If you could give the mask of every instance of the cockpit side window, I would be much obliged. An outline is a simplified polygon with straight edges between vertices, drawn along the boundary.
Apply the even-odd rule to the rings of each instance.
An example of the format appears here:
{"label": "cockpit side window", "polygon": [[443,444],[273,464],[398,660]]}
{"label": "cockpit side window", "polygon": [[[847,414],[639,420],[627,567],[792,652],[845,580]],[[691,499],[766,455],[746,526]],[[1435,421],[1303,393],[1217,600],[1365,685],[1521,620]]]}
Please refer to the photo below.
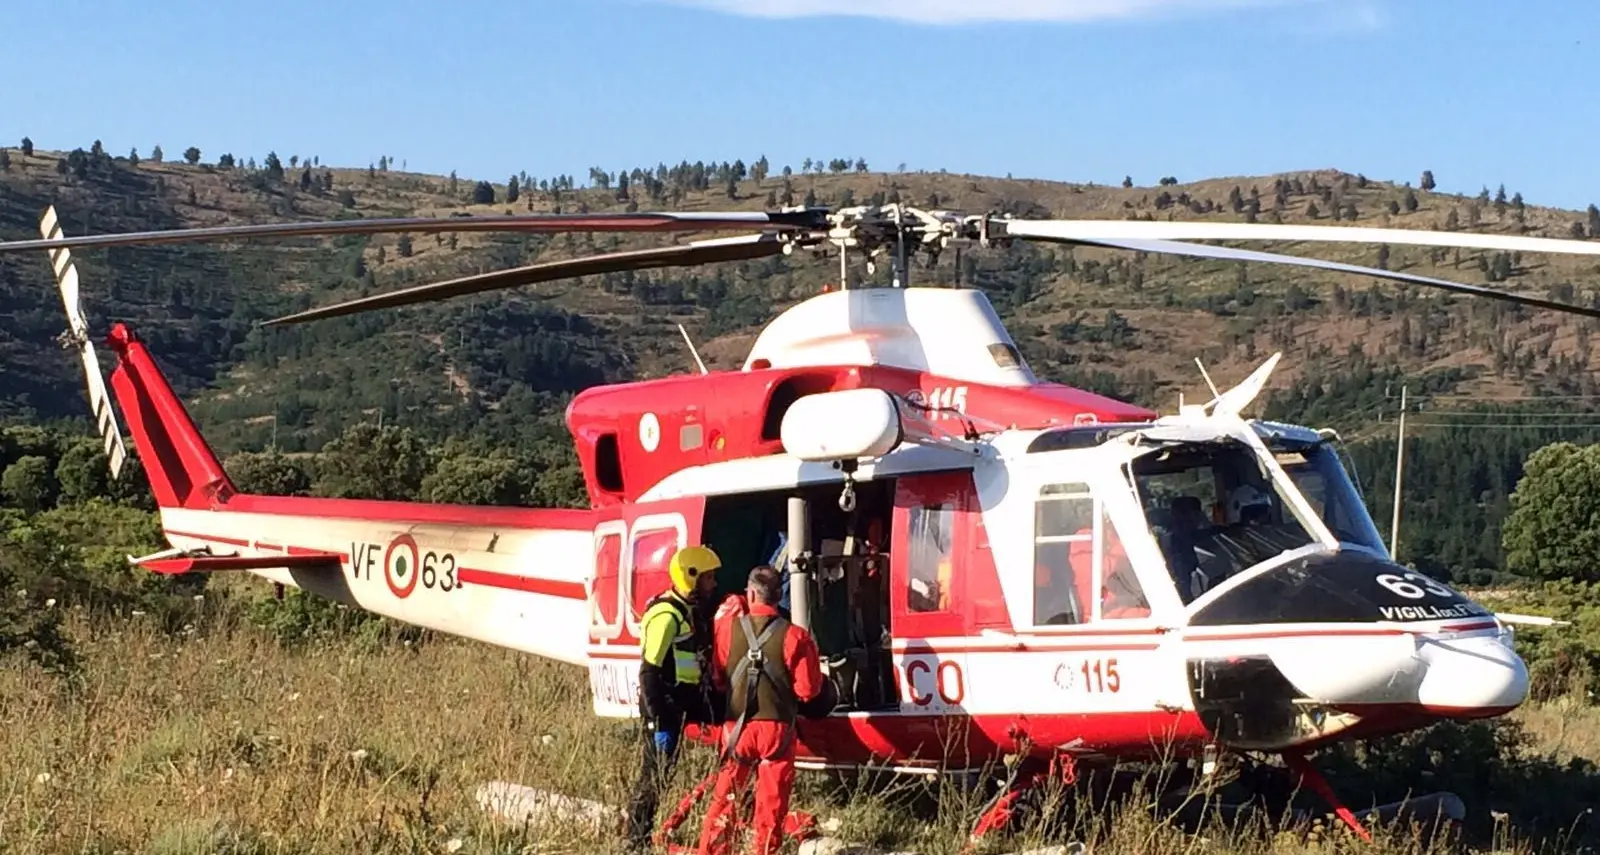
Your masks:
{"label": "cockpit side window", "polygon": [[1034,598],[1033,624],[1037,626],[1082,624],[1097,620],[1143,618],[1150,614],[1148,603],[1114,525],[1101,502],[1096,501],[1087,485],[1080,483],[1046,485],[1041,491],[1036,504]]}
{"label": "cockpit side window", "polygon": [[952,544],[954,516],[954,505],[947,503],[912,507],[909,514],[909,544],[910,548],[908,606],[911,611],[922,612],[950,610],[950,595],[953,554]]}

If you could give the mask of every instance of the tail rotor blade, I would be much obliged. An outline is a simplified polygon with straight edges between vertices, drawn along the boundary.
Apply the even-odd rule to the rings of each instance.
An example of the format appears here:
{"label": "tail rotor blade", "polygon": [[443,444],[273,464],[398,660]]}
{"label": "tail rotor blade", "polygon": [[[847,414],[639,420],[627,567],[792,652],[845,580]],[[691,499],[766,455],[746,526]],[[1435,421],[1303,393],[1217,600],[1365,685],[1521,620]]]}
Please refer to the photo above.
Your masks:
{"label": "tail rotor blade", "polygon": [[421,285],[314,309],[265,321],[264,326],[298,323],[386,308],[391,308],[550,281],[619,271],[694,265],[768,257],[782,253],[784,244],[771,235],[758,234],[672,246],[612,253],[531,265]]}
{"label": "tail rotor blade", "polygon": [[52,250],[65,248],[177,244],[236,238],[272,238],[393,233],[488,232],[535,233],[588,232],[687,232],[761,229],[775,231],[827,228],[824,208],[795,211],[769,212],[698,212],[608,213],[573,215],[504,215],[480,217],[430,217],[276,223],[153,231],[22,241],[0,242],[0,253],[29,250]]}
{"label": "tail rotor blade", "polygon": [[[78,274],[69,249],[59,248],[48,253],[69,326],[66,336],[70,344],[78,349],[84,372],[89,400],[113,479],[118,478],[126,457],[126,450],[110,396],[107,390],[93,343],[90,338],[87,320],[82,310]],[[51,205],[41,219],[41,233],[47,240],[59,238],[62,231],[55,209]]]}

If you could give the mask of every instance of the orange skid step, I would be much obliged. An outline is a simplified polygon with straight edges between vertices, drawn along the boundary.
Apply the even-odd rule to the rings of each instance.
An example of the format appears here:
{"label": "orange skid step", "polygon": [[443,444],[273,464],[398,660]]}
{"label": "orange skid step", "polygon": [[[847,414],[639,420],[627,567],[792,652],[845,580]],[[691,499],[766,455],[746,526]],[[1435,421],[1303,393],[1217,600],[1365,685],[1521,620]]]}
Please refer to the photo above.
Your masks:
{"label": "orange skid step", "polygon": [[272,568],[341,569],[340,556],[333,553],[312,553],[308,554],[256,556],[199,556],[150,559],[136,565],[154,572],[171,575],[197,572],[268,569]]}

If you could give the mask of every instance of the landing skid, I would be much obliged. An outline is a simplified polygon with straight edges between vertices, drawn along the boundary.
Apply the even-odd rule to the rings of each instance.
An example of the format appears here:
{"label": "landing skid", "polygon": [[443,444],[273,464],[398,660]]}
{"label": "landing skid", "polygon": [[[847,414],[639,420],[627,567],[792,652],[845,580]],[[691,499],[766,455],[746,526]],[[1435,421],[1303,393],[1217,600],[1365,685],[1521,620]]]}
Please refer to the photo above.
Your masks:
{"label": "landing skid", "polygon": [[[1231,804],[1196,798],[1191,794],[1211,771],[1211,763],[1195,774],[1195,780],[1161,796],[1158,803],[1170,819],[1197,833],[1212,812],[1230,826],[1259,815],[1286,817],[1291,825],[1307,827],[1318,817],[1315,811],[1293,808],[1287,803],[1295,790],[1304,789],[1316,794],[1341,821],[1365,842],[1372,843],[1372,834],[1334,792],[1325,779],[1301,753],[1284,754],[1288,770],[1270,770],[1286,780],[1277,785],[1263,781],[1259,795],[1263,801],[1279,804],[1241,803]],[[972,830],[962,854],[970,855],[985,836],[1009,828],[1020,812],[1022,799],[1054,779],[1076,790],[1082,790],[1077,764],[1068,755],[1059,755],[1047,763],[1033,759],[1018,764],[1003,783],[999,792],[990,800]],[[1375,828],[1401,822],[1420,824],[1425,841],[1430,840],[1447,827],[1456,831],[1465,818],[1465,806],[1459,797],[1446,791],[1373,807],[1362,813]]]}

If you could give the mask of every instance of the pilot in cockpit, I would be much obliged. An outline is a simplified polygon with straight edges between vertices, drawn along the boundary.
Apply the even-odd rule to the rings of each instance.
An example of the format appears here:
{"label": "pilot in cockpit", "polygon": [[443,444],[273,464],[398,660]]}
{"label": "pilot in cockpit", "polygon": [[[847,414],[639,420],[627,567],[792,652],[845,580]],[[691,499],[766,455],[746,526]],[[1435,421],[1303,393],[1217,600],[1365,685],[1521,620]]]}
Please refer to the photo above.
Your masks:
{"label": "pilot in cockpit", "polygon": [[1270,522],[1272,509],[1271,497],[1259,488],[1247,483],[1239,486],[1229,496],[1227,514],[1229,525],[1250,525]]}
{"label": "pilot in cockpit", "polygon": [[1169,570],[1182,601],[1187,604],[1197,595],[1196,585],[1204,586],[1204,579],[1195,579],[1199,569],[1199,559],[1196,550],[1197,540],[1210,525],[1199,498],[1180,494],[1171,500],[1169,508],[1169,522],[1160,542]]}

